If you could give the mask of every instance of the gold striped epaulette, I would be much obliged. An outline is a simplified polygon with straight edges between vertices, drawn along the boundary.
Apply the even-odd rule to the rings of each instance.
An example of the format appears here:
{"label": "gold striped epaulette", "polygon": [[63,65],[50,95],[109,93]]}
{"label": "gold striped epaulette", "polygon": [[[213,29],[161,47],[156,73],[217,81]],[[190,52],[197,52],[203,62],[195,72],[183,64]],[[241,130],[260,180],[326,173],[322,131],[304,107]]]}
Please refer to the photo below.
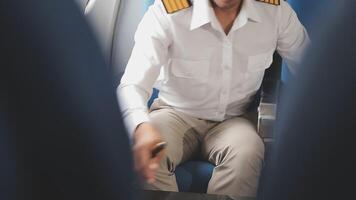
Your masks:
{"label": "gold striped epaulette", "polygon": [[274,5],[280,5],[280,1],[282,0],[255,0],[257,1],[266,3]]}
{"label": "gold striped epaulette", "polygon": [[162,2],[165,8],[167,13],[170,14],[186,8],[188,8],[192,5],[190,1],[188,0],[162,0]]}

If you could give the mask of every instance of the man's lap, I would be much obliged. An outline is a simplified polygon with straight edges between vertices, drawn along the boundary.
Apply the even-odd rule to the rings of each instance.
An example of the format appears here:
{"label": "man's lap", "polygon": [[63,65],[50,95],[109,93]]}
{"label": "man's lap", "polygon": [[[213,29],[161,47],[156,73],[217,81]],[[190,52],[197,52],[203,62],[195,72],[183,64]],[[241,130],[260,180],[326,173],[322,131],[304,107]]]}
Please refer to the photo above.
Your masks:
{"label": "man's lap", "polygon": [[152,122],[158,129],[160,131],[163,138],[168,144],[166,152],[167,156],[171,160],[177,165],[190,159],[198,152],[201,152],[201,157],[211,162],[216,165],[220,163],[218,160],[212,158],[217,158],[216,154],[227,150],[235,152],[255,152],[263,157],[264,147],[262,140],[257,133],[255,126],[246,116],[235,117],[221,122],[213,122],[211,121],[198,119],[177,111],[165,104],[160,104],[159,102],[155,102],[151,108],[150,116]]}

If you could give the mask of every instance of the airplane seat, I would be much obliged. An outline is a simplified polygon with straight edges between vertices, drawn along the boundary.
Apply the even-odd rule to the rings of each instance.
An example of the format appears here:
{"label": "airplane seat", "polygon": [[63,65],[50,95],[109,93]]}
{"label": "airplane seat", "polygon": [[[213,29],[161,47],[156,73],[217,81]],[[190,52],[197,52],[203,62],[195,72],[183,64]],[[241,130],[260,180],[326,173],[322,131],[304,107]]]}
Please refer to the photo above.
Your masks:
{"label": "airplane seat", "polygon": [[110,200],[114,199],[131,200],[137,196],[133,189],[134,177],[129,140],[121,116],[110,74],[96,39],[77,6],[72,1],[12,0],[2,0],[0,8],[1,42],[0,71],[0,200],[18,199],[55,200],[93,199]]}
{"label": "airplane seat", "polygon": [[[313,22],[315,19],[316,13],[321,10],[325,9],[328,4],[334,0],[312,0],[314,1],[306,0],[287,0],[289,4],[290,4],[297,14],[300,20],[306,28],[307,30],[311,30],[314,23]],[[283,83],[288,83],[292,76],[287,67],[286,63],[283,63],[282,72],[282,79]],[[312,31],[309,35],[312,41],[313,41],[314,35]]]}
{"label": "airplane seat", "polygon": [[[356,1],[340,0],[338,1],[330,1],[322,5],[327,7],[315,12],[315,18],[309,31],[314,36],[313,43],[308,50],[297,74],[287,87],[288,87],[280,102],[279,117],[276,128],[276,139],[271,161],[266,167],[266,179],[260,183],[258,200],[274,200],[297,199],[309,200],[322,199],[349,199],[355,197],[355,187],[353,183],[356,177],[354,160],[355,156],[354,146],[355,140],[356,96],[355,65],[356,61],[354,45],[356,41],[356,28],[349,24],[355,24],[355,18]],[[315,2],[297,0],[308,5]]]}
{"label": "airplane seat", "polygon": [[96,37],[99,41],[100,46],[103,53],[105,57],[106,63],[111,63],[114,33],[115,33],[115,25],[118,11],[120,3],[120,0],[75,0],[75,1],[79,7],[83,12]]}
{"label": "airplane seat", "polygon": [[[305,27],[308,31],[308,33],[312,41],[314,37],[314,32],[309,32],[313,27],[316,23],[314,22],[318,11],[325,9],[329,4],[333,0],[316,0],[312,1],[308,0],[286,0],[294,10],[301,22]],[[285,89],[289,84],[292,78],[292,76],[288,68],[286,63],[282,61],[279,77],[280,79],[280,93],[286,93]],[[271,143],[267,143],[268,148],[266,150],[265,163],[269,162],[271,155],[272,147],[275,146]],[[260,179],[262,182],[266,175],[264,172],[266,168],[264,168]],[[274,132],[274,138],[276,133]]]}
{"label": "airplane seat", "polygon": [[[316,0],[312,1],[306,0],[288,0],[289,5],[290,4],[297,14],[300,20],[306,28],[307,30],[311,29],[314,23],[315,18],[318,11],[325,9],[330,4],[328,3],[334,0]],[[310,37],[313,38],[314,33],[310,31]]]}
{"label": "airplane seat", "polygon": [[130,57],[132,49],[134,45],[134,35],[136,31],[138,25],[143,16],[145,8],[143,4],[146,1],[140,0],[117,0],[119,4],[117,11],[114,31],[112,41],[111,58],[111,62],[113,67],[113,71],[115,78],[115,84],[118,85],[123,74],[127,63]]}

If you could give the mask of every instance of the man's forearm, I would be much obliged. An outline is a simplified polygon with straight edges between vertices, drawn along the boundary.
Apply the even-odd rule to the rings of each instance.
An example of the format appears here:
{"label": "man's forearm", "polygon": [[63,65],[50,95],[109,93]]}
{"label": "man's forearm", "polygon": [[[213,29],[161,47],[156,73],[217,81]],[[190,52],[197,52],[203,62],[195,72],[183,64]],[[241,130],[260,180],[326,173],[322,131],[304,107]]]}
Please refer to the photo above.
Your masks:
{"label": "man's forearm", "polygon": [[149,121],[148,113],[147,102],[149,95],[146,91],[137,86],[133,85],[126,85],[120,84],[117,90],[117,94],[121,109],[123,114],[123,118],[128,131],[131,138],[134,131],[138,125],[144,122]]}

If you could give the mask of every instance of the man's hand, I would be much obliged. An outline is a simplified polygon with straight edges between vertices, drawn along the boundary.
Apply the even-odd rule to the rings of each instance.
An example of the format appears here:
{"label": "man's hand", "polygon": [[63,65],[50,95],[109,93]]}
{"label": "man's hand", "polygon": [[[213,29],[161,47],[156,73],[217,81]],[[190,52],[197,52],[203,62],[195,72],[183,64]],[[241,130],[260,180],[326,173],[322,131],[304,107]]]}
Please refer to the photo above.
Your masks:
{"label": "man's hand", "polygon": [[149,183],[153,183],[155,180],[155,173],[159,166],[159,163],[162,158],[164,154],[163,150],[156,155],[155,157],[151,157],[153,149],[154,149],[157,143],[162,142],[159,132],[154,128],[152,124],[146,122],[139,125],[136,130],[134,134],[134,142],[133,151],[134,155],[135,169],[141,176],[145,180]]}

